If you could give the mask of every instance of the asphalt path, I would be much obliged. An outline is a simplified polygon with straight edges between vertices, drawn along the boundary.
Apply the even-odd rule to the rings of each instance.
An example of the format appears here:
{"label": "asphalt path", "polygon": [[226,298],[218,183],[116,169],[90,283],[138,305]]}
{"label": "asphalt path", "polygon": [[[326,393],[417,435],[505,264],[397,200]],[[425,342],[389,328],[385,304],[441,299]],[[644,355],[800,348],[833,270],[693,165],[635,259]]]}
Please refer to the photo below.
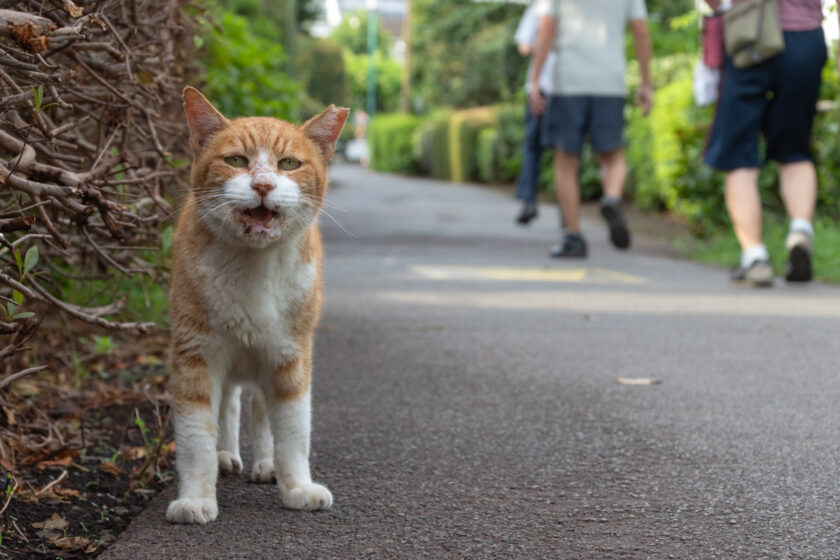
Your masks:
{"label": "asphalt path", "polygon": [[[585,222],[591,255],[586,261],[562,262],[548,258],[545,250],[557,240],[556,210],[546,205],[534,225],[523,229],[512,224],[519,205],[505,191],[369,173],[356,166],[335,166],[333,185],[322,226],[326,241],[326,303],[316,342],[312,460],[314,479],[328,485],[336,500],[329,512],[307,513],[282,509],[277,489],[230,476],[219,483],[219,519],[206,527],[167,525],[163,513],[176,488],[165,489],[100,558],[111,560],[152,559],[358,558],[781,559],[840,558],[839,320],[840,289],[819,284],[750,290],[729,285],[725,270],[676,259],[663,250],[662,240],[639,237],[631,252],[611,249],[602,223]],[[618,379],[659,381],[649,385],[623,385]]]}

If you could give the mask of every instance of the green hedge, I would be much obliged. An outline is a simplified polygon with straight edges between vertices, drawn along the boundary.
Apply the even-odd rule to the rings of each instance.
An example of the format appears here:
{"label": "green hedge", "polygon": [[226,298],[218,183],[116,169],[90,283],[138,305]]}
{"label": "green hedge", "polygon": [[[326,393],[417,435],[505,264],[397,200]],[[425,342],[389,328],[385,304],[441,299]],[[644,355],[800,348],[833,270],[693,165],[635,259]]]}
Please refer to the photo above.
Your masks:
{"label": "green hedge", "polygon": [[477,176],[480,181],[488,183],[497,182],[497,178],[500,174],[496,150],[499,143],[499,131],[497,127],[486,127],[479,131],[476,141],[476,154]]}
{"label": "green hedge", "polygon": [[424,123],[417,131],[413,140],[414,144],[414,154],[417,165],[423,175],[446,180],[451,179],[451,169],[449,153],[449,121],[452,115],[452,111],[440,111],[427,117]]}
{"label": "green hedge", "polygon": [[451,180],[458,182],[479,180],[479,156],[477,148],[478,139],[482,130],[495,125],[494,109],[485,107],[456,112],[442,111],[431,115],[417,132],[414,141],[415,164],[423,174],[442,179]]}
{"label": "green hedge", "polygon": [[[723,175],[702,164],[702,158],[713,117],[713,107],[696,107],[693,100],[692,73],[695,57],[679,55],[656,61],[656,100],[653,111],[647,118],[628,103],[626,133],[629,176],[626,194],[640,207],[667,212],[679,217],[698,235],[703,236],[729,226],[724,197]],[[403,132],[413,131],[413,152],[409,158],[406,134],[398,140],[388,140],[381,145],[400,154],[387,156],[392,165],[386,170],[422,174],[443,179],[513,184],[521,167],[524,130],[524,99],[520,97],[519,103],[459,111],[445,110],[416,120],[412,117],[387,117],[411,123]],[[824,218],[840,219],[840,143],[834,140],[840,136],[840,109],[823,107],[815,122],[814,154],[820,181],[818,214]],[[783,215],[783,206],[780,198],[776,165],[763,166],[759,181],[762,198],[770,215]],[[596,160],[587,147],[583,154],[580,174],[582,198],[590,200],[601,196],[600,171]],[[832,100],[840,97],[836,64],[831,60],[826,66],[822,99]],[[551,149],[543,154],[539,188],[547,192],[553,191]]]}
{"label": "green hedge", "polygon": [[402,114],[377,114],[371,121],[368,127],[368,141],[370,150],[371,166],[374,170],[389,172],[396,172],[410,174],[420,170],[414,155],[413,146],[413,135],[422,122],[417,116]]}
{"label": "green hedge", "polygon": [[449,121],[449,152],[451,172],[451,179],[456,182],[462,182],[472,180],[478,180],[477,147],[478,136],[482,129],[493,127],[495,123],[495,119],[492,109],[485,107],[456,112]]}

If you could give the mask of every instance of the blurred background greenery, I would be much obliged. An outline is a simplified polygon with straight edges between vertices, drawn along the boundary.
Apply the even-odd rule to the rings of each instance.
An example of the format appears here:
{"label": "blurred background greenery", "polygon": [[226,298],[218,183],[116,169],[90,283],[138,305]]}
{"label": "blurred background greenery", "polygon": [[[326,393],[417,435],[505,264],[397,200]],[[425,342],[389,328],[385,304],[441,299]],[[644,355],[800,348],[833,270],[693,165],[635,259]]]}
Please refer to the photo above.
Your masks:
{"label": "blurred background greenery", "polygon": [[[402,13],[389,18],[380,10],[369,28],[370,1],[334,0],[344,8],[337,20],[325,0],[224,0],[204,5],[194,39],[199,67],[196,83],[227,116],[268,115],[300,122],[333,103],[350,107],[354,115],[341,138],[353,139],[361,112],[372,106],[376,111],[366,128],[371,167],[376,170],[511,187],[520,169],[525,101],[523,86],[528,61],[517,54],[512,36],[525,7],[522,3],[449,0],[390,0],[405,7]],[[656,87],[656,106],[648,119],[630,104],[627,109],[627,152],[631,173],[626,197],[637,207],[681,221],[694,238],[679,244],[692,257],[728,265],[738,254],[725,210],[721,175],[702,165],[701,158],[714,109],[695,106],[691,80],[699,54],[700,17],[693,0],[648,0],[649,22],[655,53],[653,75]],[[826,65],[821,110],[816,122],[814,148],[821,182],[817,229],[821,239],[815,257],[818,276],[840,283],[840,260],[833,255],[840,239],[840,157],[836,62]],[[138,318],[165,322],[165,286],[152,284],[110,287],[97,293],[77,292],[74,299],[89,302],[111,298],[114,290],[126,291]],[[761,187],[767,210],[768,244],[781,259],[785,225],[774,166],[767,166],[761,174]],[[581,170],[582,194],[589,201],[600,196],[600,174],[590,154],[585,154]],[[551,153],[545,153],[540,181],[546,200],[553,199]],[[629,98],[633,99],[639,78],[631,40],[628,36]],[[165,270],[167,249],[158,257]]]}

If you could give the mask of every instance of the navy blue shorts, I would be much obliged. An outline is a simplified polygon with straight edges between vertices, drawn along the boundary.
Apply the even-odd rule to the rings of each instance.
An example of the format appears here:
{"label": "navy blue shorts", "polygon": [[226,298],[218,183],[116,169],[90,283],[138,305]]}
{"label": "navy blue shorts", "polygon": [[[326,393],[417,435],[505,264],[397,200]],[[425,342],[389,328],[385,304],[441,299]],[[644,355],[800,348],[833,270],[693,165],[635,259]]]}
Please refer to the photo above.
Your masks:
{"label": "navy blue shorts", "polygon": [[704,160],[712,167],[725,171],[736,169],[760,167],[759,144],[759,132],[766,140],[766,159],[784,163],[812,160],[810,145],[812,127],[821,85],[821,73],[827,59],[827,52],[823,30],[819,28],[811,31],[784,32],[785,49],[782,53],[760,64],[746,68],[736,68],[727,56],[722,77],[721,92]]}
{"label": "navy blue shorts", "polygon": [[623,135],[625,98],[621,96],[616,97],[604,96],[551,96],[542,120],[541,141],[544,147],[552,147],[570,154],[580,154],[586,137],[589,137],[593,151],[597,153],[607,153],[623,147]]}

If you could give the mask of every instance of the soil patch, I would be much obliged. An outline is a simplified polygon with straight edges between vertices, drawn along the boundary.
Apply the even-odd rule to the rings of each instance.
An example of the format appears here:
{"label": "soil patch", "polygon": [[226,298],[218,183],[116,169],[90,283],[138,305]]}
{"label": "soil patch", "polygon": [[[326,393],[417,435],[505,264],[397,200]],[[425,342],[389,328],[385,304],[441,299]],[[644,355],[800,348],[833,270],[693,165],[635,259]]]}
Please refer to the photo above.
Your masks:
{"label": "soil patch", "polygon": [[164,352],[166,337],[162,334],[139,339],[126,335],[115,337],[68,329],[43,327],[38,334],[40,341],[27,356],[35,363],[48,365],[50,369],[15,381],[0,392],[0,463],[2,499],[0,558],[91,558],[101,553],[174,475],[168,462],[174,449],[169,421],[168,397],[164,390]]}

